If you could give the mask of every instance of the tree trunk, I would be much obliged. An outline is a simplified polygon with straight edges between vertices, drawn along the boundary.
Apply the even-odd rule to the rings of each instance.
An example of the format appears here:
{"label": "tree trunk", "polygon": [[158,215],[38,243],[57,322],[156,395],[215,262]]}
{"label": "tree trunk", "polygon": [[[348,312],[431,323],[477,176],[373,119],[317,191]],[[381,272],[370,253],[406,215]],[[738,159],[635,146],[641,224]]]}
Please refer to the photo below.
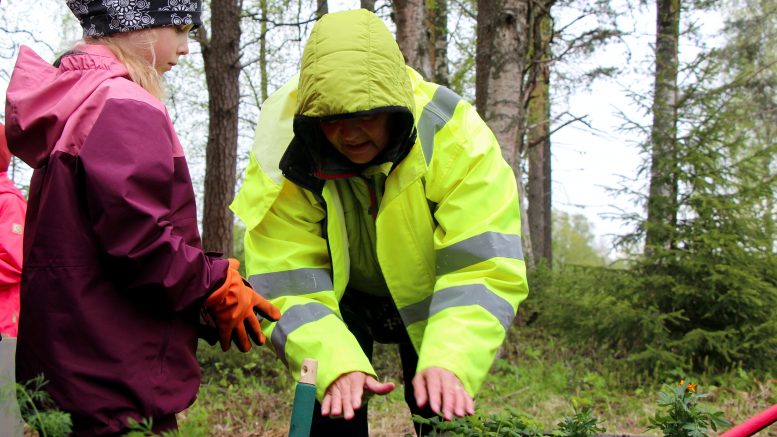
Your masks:
{"label": "tree trunk", "polygon": [[429,36],[424,24],[425,16],[425,0],[396,0],[392,2],[393,12],[393,18],[396,25],[396,39],[401,51],[404,55],[406,64],[418,71],[424,78],[428,79],[432,78],[432,68],[429,55]]}
{"label": "tree trunk", "polygon": [[[504,158],[511,165],[515,172],[521,204],[525,205],[522,168],[521,163],[522,152],[521,147],[525,129],[525,118],[523,102],[523,72],[526,66],[528,25],[528,0],[478,0],[477,27],[476,78],[476,107],[481,115],[491,128],[500,144]],[[529,267],[533,267],[530,229],[527,216],[522,209],[521,219],[523,250]]]}
{"label": "tree trunk", "polygon": [[657,0],[657,17],[656,62],[653,109],[653,124],[651,134],[651,162],[649,195],[647,203],[646,241],[645,254],[655,253],[655,249],[672,247],[673,232],[677,219],[677,92],[679,23],[680,17],[680,0]]}
{"label": "tree trunk", "polygon": [[316,17],[319,19],[324,15],[328,13],[328,4],[327,0],[317,0],[317,2]]}
{"label": "tree trunk", "polygon": [[429,47],[430,65],[432,69],[432,81],[441,85],[448,87],[450,86],[447,53],[448,36],[447,25],[448,5],[447,0],[427,0],[426,17],[426,25],[428,29],[429,39]]}
{"label": "tree trunk", "polygon": [[202,49],[209,100],[209,127],[206,154],[206,170],[204,186],[203,227],[203,246],[205,250],[232,254],[233,216],[228,207],[233,199],[236,180],[236,165],[240,66],[239,55],[241,30],[240,25],[241,0],[213,0],[211,8],[212,34],[210,39],[201,38]]}
{"label": "tree trunk", "polygon": [[360,0],[360,7],[374,12],[375,8],[375,0]]}
{"label": "tree trunk", "polygon": [[268,78],[267,45],[267,34],[268,30],[267,26],[268,14],[268,9],[267,0],[260,0],[260,11],[261,17],[260,30],[261,34],[259,59],[261,79],[260,85],[261,101],[262,105],[268,96]]}
{"label": "tree trunk", "polygon": [[534,257],[536,261],[544,259],[548,266],[552,267],[552,210],[550,116],[550,63],[551,57],[552,21],[549,9],[551,4],[541,5],[536,3],[532,6],[533,28],[532,35],[533,57],[530,76],[533,83],[527,87],[530,91],[527,113],[527,136],[529,169],[528,182],[528,217]]}

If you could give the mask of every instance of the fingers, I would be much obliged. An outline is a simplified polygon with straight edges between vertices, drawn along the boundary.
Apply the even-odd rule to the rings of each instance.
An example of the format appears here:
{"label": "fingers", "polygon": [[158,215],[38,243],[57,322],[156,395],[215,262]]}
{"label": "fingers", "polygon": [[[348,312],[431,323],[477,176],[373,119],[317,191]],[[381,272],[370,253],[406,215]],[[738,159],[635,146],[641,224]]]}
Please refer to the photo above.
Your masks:
{"label": "fingers", "polygon": [[444,418],[449,421],[452,419],[452,411],[456,405],[457,394],[458,390],[455,386],[449,384],[445,384],[441,386],[441,399],[442,397],[441,411]]}
{"label": "fingers", "polygon": [[364,384],[364,374],[360,372],[351,372],[339,378],[336,382],[336,389],[340,396],[340,406],[343,418],[350,421],[355,415],[355,410],[361,406],[362,388]]}
{"label": "fingers", "polygon": [[465,406],[466,402],[465,397],[466,399],[463,388],[456,390],[456,396],[454,405],[452,406],[453,412],[457,417],[465,417]]}
{"label": "fingers", "polygon": [[419,373],[413,378],[412,383],[414,390],[414,396],[418,407],[422,408],[427,405],[428,400],[425,376],[423,373]]}
{"label": "fingers", "polygon": [[342,402],[342,396],[339,388],[334,386],[331,392],[331,398],[330,415],[336,417],[341,416],[343,411]]}
{"label": "fingers", "polygon": [[223,351],[225,352],[230,348],[231,342],[231,332],[229,331],[220,330],[219,335],[219,342]]}
{"label": "fingers", "polygon": [[475,412],[475,405],[473,397],[471,396],[465,391],[466,396],[465,399],[465,412],[469,415],[473,415]]}
{"label": "fingers", "polygon": [[[457,380],[453,390],[453,401],[450,405],[448,411],[450,411],[458,417],[462,417],[474,414],[474,400]],[[446,407],[444,402],[443,409],[445,415]],[[452,418],[450,414],[447,415]]]}
{"label": "fingers", "polygon": [[241,352],[246,352],[251,349],[251,343],[246,332],[246,328],[244,323],[238,323],[235,327],[233,331],[233,336],[236,344]]}
{"label": "fingers", "polygon": [[339,376],[328,388],[322,401],[321,415],[326,416],[331,416],[335,417],[340,416],[347,420],[351,419],[355,416],[355,412],[361,408],[366,394],[376,393],[382,395],[389,393],[395,388],[395,384],[391,383],[380,383],[373,377],[360,372],[352,372]]}
{"label": "fingers", "polygon": [[437,374],[429,374],[426,378],[427,395],[429,399],[429,406],[435,413],[439,414],[441,410],[442,392],[441,394],[442,387],[441,389],[442,384]]}
{"label": "fingers", "polygon": [[258,309],[261,316],[274,322],[280,320],[281,314],[277,307],[272,304],[253,290],[252,291],[257,295],[254,299],[254,308]]}
{"label": "fingers", "polygon": [[413,380],[416,401],[419,407],[424,407],[428,401],[430,407],[435,413],[440,414],[447,420],[452,420],[454,414],[459,417],[474,413],[474,400],[464,388],[460,380],[452,372],[439,368],[428,368],[416,375]]}
{"label": "fingers", "polygon": [[332,383],[326,390],[321,406],[321,412],[322,416],[331,416],[336,417],[342,414],[342,409],[340,391],[339,385],[341,380],[346,375],[343,375]]}
{"label": "fingers", "polygon": [[442,405],[442,411],[443,417],[447,420],[452,420],[454,414],[458,417],[464,417],[467,406],[467,400],[471,399],[468,394],[464,389],[462,384],[456,378],[455,381],[448,381],[443,385],[442,396],[443,400]]}
{"label": "fingers", "polygon": [[394,383],[382,383],[378,381],[374,378],[369,375],[365,380],[364,387],[370,392],[379,395],[385,395],[391,392],[396,387]]}
{"label": "fingers", "polygon": [[322,401],[321,406],[321,415],[324,416],[329,416],[329,415],[331,411],[332,395],[331,395],[329,390],[328,389]]}
{"label": "fingers", "polygon": [[338,380],[331,385],[325,396],[325,402],[328,398],[327,408],[325,409],[322,403],[322,415],[326,416],[339,417],[341,416],[347,420],[348,420],[354,417],[354,410],[351,401],[350,385]]}
{"label": "fingers", "polygon": [[357,410],[361,407],[362,403],[362,397],[365,384],[351,384],[350,391],[350,406],[352,411]]}
{"label": "fingers", "polygon": [[245,320],[244,323],[249,334],[254,342],[258,345],[263,345],[266,339],[261,329],[261,326],[255,314],[251,311],[248,316]]}

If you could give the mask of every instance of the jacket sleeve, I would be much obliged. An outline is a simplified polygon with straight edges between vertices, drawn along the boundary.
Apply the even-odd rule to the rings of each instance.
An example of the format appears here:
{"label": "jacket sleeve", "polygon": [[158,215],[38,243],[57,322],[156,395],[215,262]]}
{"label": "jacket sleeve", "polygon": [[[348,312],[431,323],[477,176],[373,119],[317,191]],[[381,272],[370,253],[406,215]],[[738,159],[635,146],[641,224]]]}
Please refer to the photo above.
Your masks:
{"label": "jacket sleeve", "polygon": [[252,155],[246,178],[233,208],[244,223],[256,223],[254,227],[247,229],[245,240],[246,267],[249,281],[256,290],[280,309],[283,317],[276,323],[263,322],[262,328],[270,340],[268,344],[288,367],[292,375],[299,375],[303,359],[312,358],[318,360],[317,379],[317,397],[321,401],[327,387],[340,375],[354,371],[360,371],[375,376],[375,371],[356,340],[341,319],[337,294],[334,289],[327,241],[323,236],[324,210],[310,193],[290,182],[283,180],[279,186],[265,176]]}
{"label": "jacket sleeve", "polygon": [[81,149],[79,155],[87,211],[101,249],[106,253],[111,273],[129,289],[158,293],[160,303],[174,311],[180,311],[195,303],[199,305],[205,296],[225,281],[228,262],[205,254],[200,246],[193,192],[185,160],[166,113],[144,102],[114,99],[107,101]]}
{"label": "jacket sleeve", "polygon": [[22,248],[23,240],[22,231],[25,218],[26,204],[23,200],[14,194],[9,193],[0,195],[0,287],[19,283],[21,278],[22,258]]}
{"label": "jacket sleeve", "polygon": [[436,279],[433,293],[428,303],[428,319],[419,353],[418,371],[431,367],[441,367],[453,372],[461,379],[469,394],[477,393],[514,318],[519,303],[527,297],[528,291],[525,265],[521,248],[520,209],[514,172],[503,158],[495,137],[470,104],[462,101],[458,105],[452,119],[435,137],[435,160],[429,170],[427,187],[429,199],[437,203],[434,214],[437,225],[434,234],[434,247],[436,254]]}

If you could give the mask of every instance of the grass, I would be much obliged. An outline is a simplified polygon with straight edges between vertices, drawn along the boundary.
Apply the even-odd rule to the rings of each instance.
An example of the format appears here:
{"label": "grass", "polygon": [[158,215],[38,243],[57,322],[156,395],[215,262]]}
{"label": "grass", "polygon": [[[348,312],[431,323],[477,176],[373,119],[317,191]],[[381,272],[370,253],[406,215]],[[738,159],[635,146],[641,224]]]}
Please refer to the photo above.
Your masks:
{"label": "grass", "polygon": [[[710,409],[723,411],[726,418],[735,425],[777,402],[777,378],[756,379],[740,369],[725,375],[683,375],[679,369],[671,374],[652,377],[630,373],[627,361],[614,358],[610,354],[566,349],[536,327],[513,328],[476,401],[478,413],[485,415],[500,413],[511,408],[536,420],[548,431],[556,429],[565,416],[573,415],[576,408],[590,407],[607,434],[658,435],[656,431],[647,431],[649,420],[657,410],[658,393],[663,383],[675,383],[681,377],[698,384],[701,392],[710,394],[705,403]],[[199,354],[203,369],[203,383],[196,403],[178,417],[182,436],[284,436],[288,431],[294,381],[279,361],[266,348],[255,349],[245,355],[232,350],[226,353],[202,343]],[[376,345],[375,366],[380,376],[398,383],[397,390],[385,397],[374,397],[370,404],[371,436],[403,436],[414,431],[403,396],[399,358],[393,346]],[[759,433],[759,437],[777,437],[777,426]]]}
{"label": "grass", "polygon": [[[503,414],[511,409],[530,418],[546,431],[557,430],[563,419],[588,406],[607,434],[660,435],[654,430],[648,431],[649,420],[658,410],[658,394],[663,384],[674,384],[681,378],[698,385],[699,391],[708,395],[703,404],[710,409],[723,412],[726,419],[736,425],[777,402],[777,378],[754,378],[742,369],[736,369],[724,375],[686,375],[680,370],[658,377],[632,374],[625,360],[613,358],[611,354],[574,350],[561,346],[538,327],[515,327],[510,333],[477,398],[477,415]],[[285,436],[288,431],[295,380],[267,348],[255,348],[244,354],[233,349],[226,353],[203,342],[197,354],[203,370],[203,380],[196,403],[178,416],[181,437],[214,437]],[[381,376],[398,384],[397,390],[384,397],[374,397],[370,403],[370,426],[372,436],[403,436],[414,433],[409,411],[404,402],[399,358],[395,346],[376,344],[374,365]],[[758,433],[759,437],[777,437],[777,425]],[[34,435],[27,427],[25,436]]]}

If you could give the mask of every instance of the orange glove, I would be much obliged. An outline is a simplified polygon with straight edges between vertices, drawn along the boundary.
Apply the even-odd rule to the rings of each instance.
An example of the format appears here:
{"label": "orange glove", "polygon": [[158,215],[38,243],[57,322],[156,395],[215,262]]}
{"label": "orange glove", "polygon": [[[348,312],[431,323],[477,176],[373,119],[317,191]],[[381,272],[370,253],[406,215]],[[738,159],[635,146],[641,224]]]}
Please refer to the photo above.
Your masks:
{"label": "orange glove", "polygon": [[[265,344],[265,337],[261,330],[260,323],[257,314],[276,322],[281,315],[278,309],[244,282],[238,271],[239,261],[235,259],[229,259],[229,265],[225,282],[207,298],[204,305],[213,318],[219,333],[219,340],[223,351],[227,351],[230,346],[230,339],[234,335],[237,346],[243,352],[250,350],[251,346],[248,335],[259,345]],[[254,312],[258,309],[258,314]]]}

